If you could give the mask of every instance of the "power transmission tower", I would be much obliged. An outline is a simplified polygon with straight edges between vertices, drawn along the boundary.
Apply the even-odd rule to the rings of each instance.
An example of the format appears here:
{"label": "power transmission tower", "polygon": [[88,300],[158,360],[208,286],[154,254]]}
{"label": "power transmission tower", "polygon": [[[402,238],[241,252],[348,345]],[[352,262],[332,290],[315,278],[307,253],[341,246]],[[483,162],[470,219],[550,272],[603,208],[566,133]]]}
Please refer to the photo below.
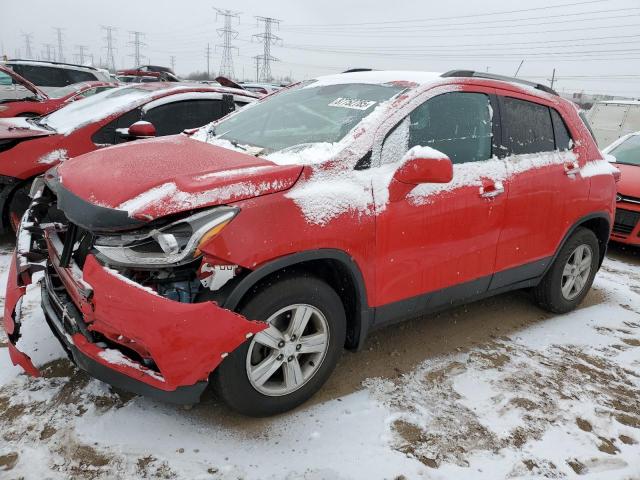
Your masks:
{"label": "power transmission tower", "polygon": [[260,81],[259,80],[259,69],[262,57],[261,55],[257,55],[253,57],[251,57],[255,60],[256,66],[255,64],[256,72],[256,82]]}
{"label": "power transmission tower", "polygon": [[146,45],[142,40],[144,33],[139,31],[130,31],[129,33],[133,35],[133,40],[128,43],[134,46],[134,53],[129,56],[134,57],[135,66],[137,67],[141,65],[141,60],[145,57],[141,53],[141,47]]}
{"label": "power transmission tower", "polygon": [[210,64],[211,54],[211,50],[210,43],[209,45],[208,43],[205,51],[207,63],[207,79],[209,80],[211,79],[210,72]]}
{"label": "power transmission tower", "polygon": [[556,75],[556,70],[557,69],[553,68],[552,77],[549,81],[550,81],[550,86],[552,90],[553,88],[555,83]]}
{"label": "power transmission tower", "polygon": [[33,59],[33,56],[31,48],[31,43],[33,36],[33,34],[27,33],[22,34],[25,42],[25,58],[28,59]]}
{"label": "power transmission tower", "polygon": [[78,64],[83,65],[85,62],[85,56],[87,53],[88,46],[84,45],[75,45],[78,50],[78,51],[75,55],[76,60]]}
{"label": "power transmission tower", "polygon": [[43,44],[46,53],[43,54],[43,57],[48,61],[55,61],[56,56],[55,51],[55,46],[54,44],[46,43],[47,44]]}
{"label": "power transmission tower", "polygon": [[57,38],[57,47],[58,49],[57,54],[57,58],[59,62],[64,62],[65,60],[63,48],[63,44],[62,37],[63,39],[62,31],[63,29],[59,27],[54,27],[55,32],[56,30]]}
{"label": "power transmission tower", "polygon": [[216,45],[216,47],[222,47],[223,49],[222,57],[220,66],[219,75],[229,78],[234,78],[234,72],[232,54],[232,49],[239,50],[231,44],[232,40],[238,37],[238,32],[232,29],[232,19],[235,18],[239,19],[239,12],[235,12],[230,10],[226,10],[215,8],[216,12],[216,20],[219,16],[223,16],[225,25],[224,28],[217,29],[218,35],[223,38],[223,45]]}
{"label": "power transmission tower", "polygon": [[171,70],[175,73],[175,64],[176,58],[173,54],[172,56],[171,54],[170,59]]}
{"label": "power transmission tower", "polygon": [[263,42],[263,53],[260,57],[262,62],[261,69],[261,79],[266,82],[270,81],[272,77],[271,70],[271,62],[280,60],[271,55],[271,46],[282,40],[280,37],[272,33],[273,26],[279,27],[280,20],[269,17],[256,17],[259,25],[261,21],[264,25],[264,32],[259,34],[254,34],[252,38],[255,38]]}
{"label": "power transmission tower", "polygon": [[114,45],[114,41],[113,32],[117,30],[111,26],[104,26],[100,27],[106,32],[106,37],[102,38],[106,41],[106,61],[107,67],[110,71],[115,72],[116,70],[114,50],[115,52],[116,48]]}

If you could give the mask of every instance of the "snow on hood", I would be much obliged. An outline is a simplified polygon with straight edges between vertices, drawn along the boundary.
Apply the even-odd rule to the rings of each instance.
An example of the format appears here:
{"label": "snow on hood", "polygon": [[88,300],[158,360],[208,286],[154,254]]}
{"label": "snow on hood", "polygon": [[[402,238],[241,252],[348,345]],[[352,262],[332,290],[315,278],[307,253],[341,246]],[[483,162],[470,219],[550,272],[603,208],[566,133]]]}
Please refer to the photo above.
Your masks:
{"label": "snow on hood", "polygon": [[184,135],[178,135],[128,143],[102,150],[98,150],[67,161],[58,168],[58,174],[65,188],[89,202],[100,206],[127,211],[130,216],[144,220],[148,220],[192,209],[236,201],[288,189],[298,180],[302,166],[280,166],[268,161],[246,154],[195,141]]}

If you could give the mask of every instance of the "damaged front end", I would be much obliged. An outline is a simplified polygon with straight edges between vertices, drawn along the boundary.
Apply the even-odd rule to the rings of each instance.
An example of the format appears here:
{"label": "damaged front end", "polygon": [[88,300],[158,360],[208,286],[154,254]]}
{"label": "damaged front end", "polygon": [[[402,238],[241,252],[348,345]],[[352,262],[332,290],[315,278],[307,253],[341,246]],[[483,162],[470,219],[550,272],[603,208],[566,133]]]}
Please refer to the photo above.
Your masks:
{"label": "damaged front end", "polygon": [[[120,388],[174,403],[196,403],[208,382],[209,375],[229,353],[267,326],[264,322],[251,321],[216,304],[214,291],[234,276],[238,267],[201,255],[200,246],[227,225],[238,212],[232,207],[219,207],[162,223],[156,221],[145,225],[123,218],[121,223],[115,218],[120,212],[87,204],[64,189],[55,176],[48,175],[47,180],[34,183],[31,205],[23,217],[8,279],[4,319],[12,361],[33,375],[39,374],[28,356],[17,349],[21,326],[20,303],[34,272],[44,270],[44,277],[41,282],[42,305],[48,325],[76,365],[95,377]],[[87,210],[105,209],[100,221]]]}

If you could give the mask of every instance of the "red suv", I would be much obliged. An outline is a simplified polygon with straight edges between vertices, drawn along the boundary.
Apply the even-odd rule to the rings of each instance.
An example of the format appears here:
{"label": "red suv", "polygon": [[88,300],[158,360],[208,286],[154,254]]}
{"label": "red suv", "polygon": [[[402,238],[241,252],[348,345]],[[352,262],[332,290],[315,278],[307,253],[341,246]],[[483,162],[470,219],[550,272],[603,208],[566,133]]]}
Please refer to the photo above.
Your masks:
{"label": "red suv", "polygon": [[209,382],[230,406],[248,415],[269,415],[298,406],[320,388],[332,371],[343,348],[359,349],[372,329],[506,291],[528,287],[539,305],[553,312],[566,312],[576,307],[586,295],[605,253],[615,210],[615,170],[603,158],[575,107],[546,87],[464,71],[443,74],[400,72],[359,72],[325,77],[288,88],[193,133],[129,144],[90,153],[57,166],[32,188],[32,204],[23,218],[7,288],[4,319],[12,360],[37,375],[29,357],[16,349],[22,323],[17,305],[34,271],[43,269],[42,306],[51,329],[78,367],[113,385],[173,402],[195,403]]}

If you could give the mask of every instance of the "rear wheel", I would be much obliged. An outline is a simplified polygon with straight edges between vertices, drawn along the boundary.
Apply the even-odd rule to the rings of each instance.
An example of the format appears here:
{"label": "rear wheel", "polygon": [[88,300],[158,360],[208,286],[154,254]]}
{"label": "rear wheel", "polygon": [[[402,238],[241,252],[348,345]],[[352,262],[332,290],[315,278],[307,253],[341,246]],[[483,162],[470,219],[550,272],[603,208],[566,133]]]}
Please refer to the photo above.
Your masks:
{"label": "rear wheel", "polygon": [[238,348],[223,361],[214,375],[213,384],[220,397],[233,409],[250,416],[267,416],[290,410],[310,398],[324,383],[334,368],[344,345],[346,332],[346,317],[340,298],[330,286],[317,278],[297,276],[268,286],[255,295],[240,311],[247,318],[267,321],[269,327]]}
{"label": "rear wheel", "polygon": [[538,286],[534,288],[534,295],[537,302],[541,307],[555,313],[564,313],[572,310],[580,304],[589,291],[598,268],[599,258],[599,242],[593,231],[583,228],[579,228],[571,235],[562,248],[552,266]]}

